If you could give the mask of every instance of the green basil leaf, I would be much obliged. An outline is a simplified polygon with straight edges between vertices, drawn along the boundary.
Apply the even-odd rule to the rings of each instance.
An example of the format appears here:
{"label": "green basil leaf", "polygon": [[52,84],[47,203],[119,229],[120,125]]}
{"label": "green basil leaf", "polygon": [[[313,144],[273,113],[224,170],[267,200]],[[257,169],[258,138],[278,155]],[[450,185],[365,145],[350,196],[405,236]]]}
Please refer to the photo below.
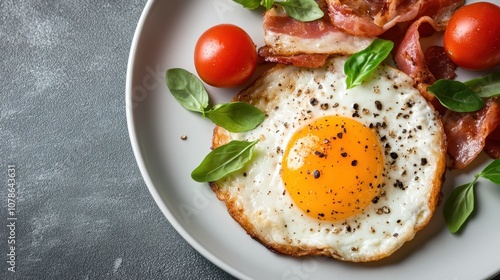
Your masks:
{"label": "green basil leaf", "polygon": [[251,9],[255,9],[259,7],[260,5],[260,0],[232,0],[235,2],[242,5],[244,8]]}
{"label": "green basil leaf", "polygon": [[258,141],[258,140],[251,142],[234,140],[226,144],[218,147],[209,153],[198,167],[192,172],[191,177],[198,182],[211,182],[216,181],[244,167],[252,158],[254,147]]}
{"label": "green basil leaf", "polygon": [[428,90],[435,95],[442,105],[450,110],[457,112],[472,112],[477,111],[481,109],[485,106],[485,102],[472,91],[468,86],[461,82],[457,81],[440,79],[432,85],[427,87]]}
{"label": "green basil leaf", "polygon": [[261,2],[260,2],[262,6],[264,6],[266,9],[267,10],[271,9],[272,5],[273,7],[274,1],[275,0],[261,0]]}
{"label": "green basil leaf", "polygon": [[452,233],[456,233],[462,226],[466,221],[472,212],[474,208],[474,182],[455,188],[446,202],[444,206],[444,216],[448,229]]}
{"label": "green basil leaf", "polygon": [[177,101],[185,108],[191,111],[203,113],[209,102],[209,97],[203,84],[197,77],[188,71],[180,68],[175,68],[167,70],[166,74],[166,82],[170,91]]}
{"label": "green basil leaf", "polygon": [[346,80],[347,90],[361,84],[377,67],[390,53],[395,44],[391,41],[376,38],[368,47],[361,51],[356,53],[349,57],[344,66],[344,71],[347,77]]}
{"label": "green basil leaf", "polygon": [[484,178],[485,178],[491,181],[496,184],[500,184],[500,159],[495,159],[497,160],[492,161],[482,172],[477,175]]}
{"label": "green basil leaf", "polygon": [[285,10],[288,16],[297,20],[306,22],[309,21],[313,21],[321,18],[324,16],[324,12],[319,8],[319,6],[315,0],[286,0],[282,1],[266,0],[232,0],[239,4],[248,9],[255,9],[261,6],[268,10],[272,8],[275,3],[281,5]]}
{"label": "green basil leaf", "polygon": [[323,11],[319,7],[317,2],[313,0],[287,0],[285,1],[276,2],[276,3],[282,5],[286,12],[290,17],[300,21],[308,22],[309,21],[313,21],[322,18],[324,15]]}
{"label": "green basil leaf", "polygon": [[474,79],[464,82],[465,86],[466,85],[480,97],[483,98],[488,98],[498,96],[500,96],[500,72],[496,72],[480,78]]}
{"label": "green basil leaf", "polygon": [[229,103],[221,104],[215,106],[210,110],[206,112],[206,116],[216,124],[226,129],[231,132],[243,132],[251,130],[260,124],[261,124],[265,117],[264,113],[257,108],[247,103],[241,102],[233,102]]}

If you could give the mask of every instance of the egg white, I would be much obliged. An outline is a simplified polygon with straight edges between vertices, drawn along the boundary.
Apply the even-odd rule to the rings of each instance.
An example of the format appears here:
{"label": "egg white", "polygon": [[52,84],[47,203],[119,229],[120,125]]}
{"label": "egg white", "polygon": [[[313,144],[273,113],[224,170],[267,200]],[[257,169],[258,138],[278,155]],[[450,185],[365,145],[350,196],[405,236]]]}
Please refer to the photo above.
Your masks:
{"label": "egg white", "polygon": [[[219,127],[215,128],[213,142],[215,148],[234,139],[252,141],[258,139],[253,160],[242,170],[212,184],[212,188],[220,199],[226,202],[230,214],[253,237],[269,248],[277,252],[296,256],[309,255],[324,255],[343,260],[358,262],[375,260],[388,256],[414,237],[415,233],[428,223],[439,200],[441,184],[445,168],[445,138],[441,123],[433,109],[413,86],[411,78],[390,66],[381,66],[360,86],[346,90],[343,68],[346,57],[338,56],[329,60],[324,67],[317,69],[298,68],[291,66],[279,65],[271,69],[249,87],[236,96],[235,100],[248,102],[260,108],[267,116],[264,122],[254,130],[244,133],[231,133]],[[296,206],[286,191],[280,174],[282,157],[289,140],[295,131],[312,120],[325,115],[337,115],[352,118],[376,131],[383,147],[388,147],[385,151],[384,178],[382,194],[376,203],[372,203],[363,213],[338,222],[321,221],[307,215]]]}

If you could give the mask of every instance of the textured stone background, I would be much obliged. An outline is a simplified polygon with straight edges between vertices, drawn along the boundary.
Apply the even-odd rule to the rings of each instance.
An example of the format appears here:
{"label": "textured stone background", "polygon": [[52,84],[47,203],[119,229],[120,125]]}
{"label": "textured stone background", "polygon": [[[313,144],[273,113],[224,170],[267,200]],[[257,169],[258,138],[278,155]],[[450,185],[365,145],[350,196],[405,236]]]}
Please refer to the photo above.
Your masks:
{"label": "textured stone background", "polygon": [[[128,55],[135,27],[147,0],[0,0],[0,7],[0,140],[0,228],[0,279],[232,279],[229,275],[216,267],[190,247],[175,231],[161,213],[146,188],[133,156],[127,131],[125,111],[125,80]],[[7,271],[7,167],[10,163],[15,165],[17,177],[16,273]]]}

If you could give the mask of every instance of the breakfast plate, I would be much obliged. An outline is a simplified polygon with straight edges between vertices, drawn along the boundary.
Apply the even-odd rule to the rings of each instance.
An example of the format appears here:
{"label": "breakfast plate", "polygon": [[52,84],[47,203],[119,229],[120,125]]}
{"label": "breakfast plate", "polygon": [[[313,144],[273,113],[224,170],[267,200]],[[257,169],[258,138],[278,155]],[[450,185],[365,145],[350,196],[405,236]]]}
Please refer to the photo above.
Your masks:
{"label": "breakfast plate", "polygon": [[[470,220],[461,232],[452,235],[445,227],[442,202],[430,223],[409,242],[391,256],[380,261],[365,263],[349,263],[322,257],[294,258],[273,253],[251,238],[229,215],[224,204],[219,201],[206,183],[197,183],[191,179],[191,172],[210,151],[213,125],[209,120],[180,106],[169,92],[165,82],[165,71],[171,68],[183,68],[195,74],[193,52],[198,37],[208,28],[220,23],[231,23],[242,27],[252,38],[258,47],[263,45],[262,10],[249,11],[230,0],[186,1],[149,0],[146,6],[137,27],[130,54],[127,77],[126,98],[128,128],[133,149],[139,168],[149,190],[164,215],[187,242],[208,259],[221,268],[239,279],[469,279],[486,279],[500,272],[498,253],[500,249],[500,224],[497,213],[500,213],[500,188],[489,181],[480,181],[475,191],[476,207]],[[464,170],[448,172],[443,187],[443,202],[454,187],[471,181],[474,175],[489,163],[488,157],[482,154],[473,164]],[[222,89],[206,86],[212,104],[227,102],[241,89]],[[458,80],[465,80],[480,76],[486,73],[458,70]]]}

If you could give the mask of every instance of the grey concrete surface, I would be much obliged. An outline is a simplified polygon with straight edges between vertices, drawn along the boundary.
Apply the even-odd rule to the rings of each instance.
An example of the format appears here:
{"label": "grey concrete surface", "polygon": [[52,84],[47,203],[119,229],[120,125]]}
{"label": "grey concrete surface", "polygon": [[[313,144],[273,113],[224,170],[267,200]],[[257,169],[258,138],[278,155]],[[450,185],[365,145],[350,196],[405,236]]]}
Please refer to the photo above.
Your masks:
{"label": "grey concrete surface", "polygon": [[[232,277],[207,260],[187,244],[164,217],[150,195],[140,174],[132,152],[127,130],[125,108],[125,82],[127,62],[134,31],[146,0],[1,0],[0,5],[0,157],[0,279],[232,279]],[[15,273],[12,268],[12,258],[15,262]]]}

